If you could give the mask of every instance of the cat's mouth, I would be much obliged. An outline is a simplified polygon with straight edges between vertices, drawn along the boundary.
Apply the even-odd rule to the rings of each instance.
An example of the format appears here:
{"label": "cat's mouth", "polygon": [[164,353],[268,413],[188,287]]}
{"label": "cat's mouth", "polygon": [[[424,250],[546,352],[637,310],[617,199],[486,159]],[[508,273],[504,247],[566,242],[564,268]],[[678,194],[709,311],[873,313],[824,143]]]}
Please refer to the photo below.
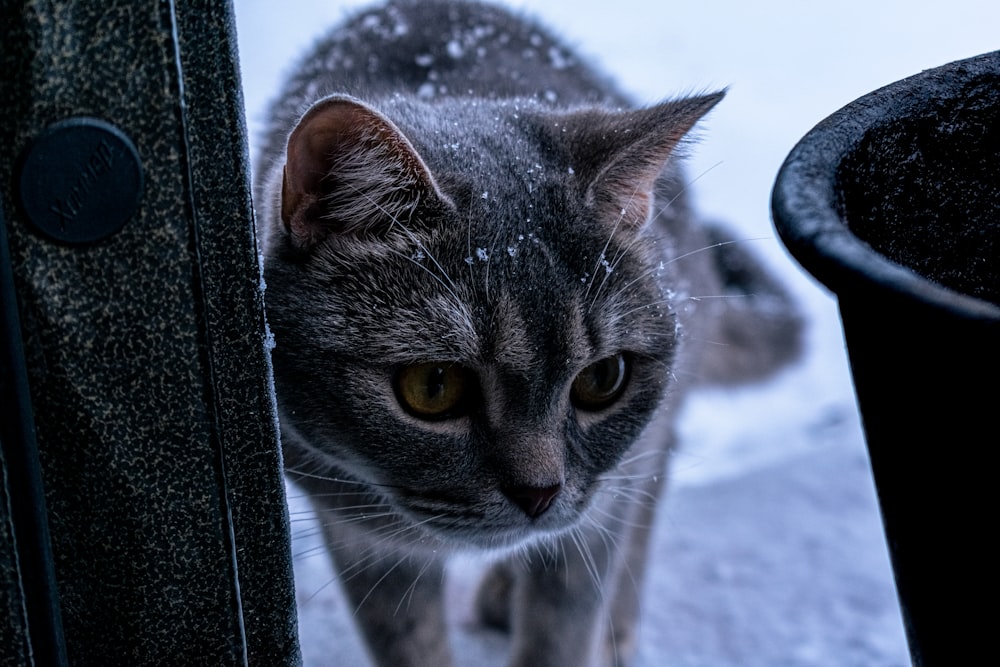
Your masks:
{"label": "cat's mouth", "polygon": [[545,509],[534,515],[502,492],[498,491],[473,499],[465,499],[413,492],[401,492],[393,502],[410,520],[413,526],[432,537],[459,549],[495,550],[515,548],[564,533],[579,524],[590,502],[591,494],[576,490],[560,489]]}

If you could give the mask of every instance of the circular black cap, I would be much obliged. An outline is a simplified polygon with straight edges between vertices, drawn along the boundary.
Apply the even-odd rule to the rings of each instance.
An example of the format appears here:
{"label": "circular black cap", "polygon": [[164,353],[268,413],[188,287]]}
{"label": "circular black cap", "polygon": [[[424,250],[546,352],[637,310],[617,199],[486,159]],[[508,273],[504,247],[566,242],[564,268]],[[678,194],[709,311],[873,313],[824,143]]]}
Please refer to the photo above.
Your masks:
{"label": "circular black cap", "polygon": [[55,240],[71,244],[85,244],[103,239],[119,231],[138,209],[143,189],[143,176],[140,158],[131,140],[117,128],[101,120],[85,117],[77,117],[64,120],[47,127],[26,150],[21,159],[19,193],[21,206],[30,221],[45,235]]}

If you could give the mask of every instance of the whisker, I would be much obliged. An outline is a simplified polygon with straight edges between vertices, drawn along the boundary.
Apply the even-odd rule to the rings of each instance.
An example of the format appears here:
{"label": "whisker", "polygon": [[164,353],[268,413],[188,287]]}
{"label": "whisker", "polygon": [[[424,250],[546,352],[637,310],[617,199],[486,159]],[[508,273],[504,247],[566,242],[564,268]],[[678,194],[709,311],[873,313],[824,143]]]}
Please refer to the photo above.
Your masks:
{"label": "whisker", "polygon": [[400,228],[417,247],[421,251],[427,256],[441,274],[440,277],[412,258],[394,249],[390,249],[392,253],[416,264],[425,270],[440,283],[457,302],[462,303],[457,294],[457,287],[432,252],[425,247],[417,235],[404,224],[398,217],[387,210],[370,195],[352,184],[348,184],[355,192],[359,196],[365,199],[378,210],[387,216],[392,221],[392,225]]}
{"label": "whisker", "polygon": [[397,615],[402,607],[404,601],[407,601],[407,610],[409,610],[409,606],[412,601],[413,594],[420,579],[431,565],[433,563],[429,560],[423,563],[423,565],[401,598],[392,615]]}
{"label": "whisker", "polygon": [[686,300],[697,301],[715,299],[740,299],[753,298],[753,294],[742,293],[740,294],[729,294],[713,295],[691,296],[686,296]]}
{"label": "whisker", "polygon": [[601,584],[601,577],[596,562],[594,561],[592,552],[582,536],[582,532],[578,527],[571,531],[569,535],[582,559],[584,565],[593,584],[598,593],[603,599],[603,590]]}
{"label": "whisker", "polygon": [[620,461],[619,466],[628,465],[647,458],[663,456],[663,452],[654,450],[647,450],[633,455],[629,457],[625,458]]}
{"label": "whisker", "polygon": [[[615,292],[607,297],[607,302],[614,302],[627,290],[636,284],[663,270],[663,264],[658,264],[647,269],[631,280],[626,283]],[[591,310],[596,303],[597,298],[596,294],[594,299],[591,303]]]}
{"label": "whisker", "polygon": [[[622,247],[618,251],[609,263],[605,264],[605,274],[588,307],[588,313],[592,310],[610,277],[619,267],[622,261],[624,261],[633,247],[648,240],[642,235],[636,234]],[[608,299],[613,300],[614,296]],[[658,270],[658,267],[652,270]],[[620,294],[621,289],[617,294]]]}
{"label": "whisker", "polygon": [[721,247],[748,242],[768,240],[766,237],[754,237],[745,239],[729,240],[719,242],[702,247],[672,258],[666,261],[666,264],[671,264],[694,255]]}
{"label": "whisker", "polygon": [[385,572],[372,586],[367,593],[355,607],[354,611],[354,615],[357,616],[357,614],[374,592],[377,587],[387,578],[404,562],[405,558],[399,558],[396,563]]}
{"label": "whisker", "polygon": [[682,186],[678,188],[678,192],[669,200],[663,206],[659,208],[661,212],[666,210],[682,196],[684,196],[692,186],[709,173],[724,163],[719,161],[705,169],[695,177],[685,181]]}
{"label": "whisker", "polygon": [[[393,248],[388,248],[390,253],[407,261],[415,265],[428,274],[444,288],[450,296],[456,300],[456,303],[461,303],[461,301],[453,289],[453,283],[449,280],[447,284],[440,276],[429,268],[409,255]],[[424,249],[426,256],[432,259],[440,271],[441,268],[431,254]]]}
{"label": "whisker", "polygon": [[[318,556],[326,555],[328,551],[325,545],[319,545],[307,549],[293,552],[292,556],[294,561],[300,562],[300,561]],[[312,537],[315,535],[311,535],[308,537]]]}
{"label": "whisker", "polygon": [[[626,208],[623,207],[611,230],[603,247],[594,265],[593,271],[583,297],[588,297],[595,281],[601,266],[607,266],[606,253],[625,216]],[[630,204],[638,191],[636,187],[626,204]],[[607,280],[607,272],[603,278]]]}
{"label": "whisker", "polygon": [[312,601],[324,591],[334,585],[337,580],[336,578],[330,578],[321,585],[305,597],[303,601],[307,603]]}
{"label": "whisker", "polygon": [[[650,302],[635,307],[621,313],[616,314],[614,317],[609,319],[608,321],[613,324],[618,322],[627,317],[633,313],[659,305],[671,305],[674,303],[674,299],[663,299]],[[672,310],[669,314],[673,314]]]}

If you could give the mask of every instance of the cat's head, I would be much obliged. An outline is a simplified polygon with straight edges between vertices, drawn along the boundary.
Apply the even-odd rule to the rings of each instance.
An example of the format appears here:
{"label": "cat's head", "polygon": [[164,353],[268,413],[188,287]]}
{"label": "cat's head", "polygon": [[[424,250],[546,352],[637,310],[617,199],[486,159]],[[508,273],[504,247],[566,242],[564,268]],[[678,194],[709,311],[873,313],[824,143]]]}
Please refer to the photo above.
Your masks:
{"label": "cat's head", "polygon": [[291,133],[283,162],[273,172],[271,199],[262,206],[269,323],[275,335],[274,369],[286,445],[308,453],[317,467],[299,472],[348,475],[429,532],[450,542],[500,548],[575,525],[601,486],[600,478],[624,458],[655,411],[669,383],[677,345],[669,241],[650,231],[654,184],[679,140],[722,96],[714,95],[669,102],[645,110],[551,112],[529,101],[492,102],[460,100],[429,105],[391,99],[376,109],[348,96],[329,97],[312,106]]}

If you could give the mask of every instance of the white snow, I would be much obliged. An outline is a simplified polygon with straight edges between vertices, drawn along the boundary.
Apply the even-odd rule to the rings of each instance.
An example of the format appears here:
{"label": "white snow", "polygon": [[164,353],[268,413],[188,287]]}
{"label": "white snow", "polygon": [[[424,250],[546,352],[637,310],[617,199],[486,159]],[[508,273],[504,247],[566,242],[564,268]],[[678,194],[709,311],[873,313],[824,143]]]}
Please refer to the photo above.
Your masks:
{"label": "white snow", "polygon": [[[1000,2],[957,0],[942,4],[908,0],[841,0],[835,3],[808,3],[791,0],[668,3],[645,0],[554,0],[544,3],[509,0],[510,6],[527,7],[615,77],[643,104],[677,94],[729,86],[728,96],[700,128],[700,142],[689,149],[688,170],[696,206],[709,218],[725,221],[753,246],[789,283],[810,319],[808,353],[801,363],[764,385],[747,390],[702,392],[686,408],[682,423],[683,447],[674,464],[671,489],[660,513],[638,662],[641,667],[809,666],[895,666],[909,663],[834,301],[789,259],[770,229],[768,201],[775,174],[794,143],[822,118],[865,93],[919,71],[997,48]],[[318,34],[363,2],[316,0],[235,0],[251,145],[262,130],[265,105],[293,61]],[[296,540],[300,633],[307,665],[361,665],[365,659],[319,541],[310,537],[302,499],[292,498],[293,522],[301,537]],[[449,592],[460,665],[503,665],[505,638],[471,626],[468,605],[478,569],[473,562],[456,562]]]}

